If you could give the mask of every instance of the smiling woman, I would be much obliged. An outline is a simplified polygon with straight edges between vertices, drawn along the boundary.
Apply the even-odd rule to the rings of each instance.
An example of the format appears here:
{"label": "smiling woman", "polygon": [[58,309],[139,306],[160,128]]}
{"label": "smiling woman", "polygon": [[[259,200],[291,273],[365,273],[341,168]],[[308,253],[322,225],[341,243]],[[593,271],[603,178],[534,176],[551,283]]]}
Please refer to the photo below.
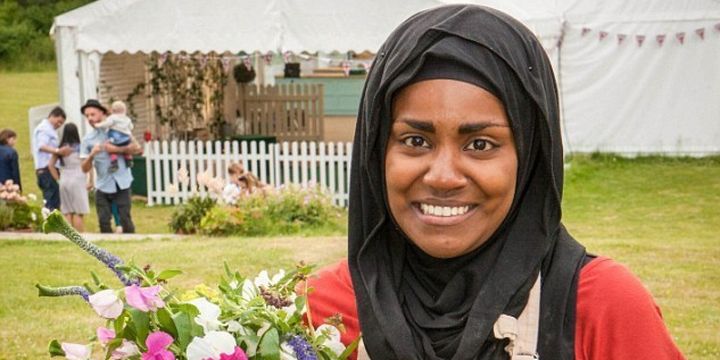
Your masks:
{"label": "smiling woman", "polygon": [[310,283],[315,290],[308,299],[316,325],[336,312],[343,314],[348,330],[342,341],[348,342],[361,330],[368,355],[374,359],[682,359],[666,329],[650,294],[627,269],[609,259],[589,255],[561,224],[563,167],[557,92],[550,63],[536,37],[519,22],[493,9],[455,4],[416,14],[398,27],[383,45],[369,75],[364,92],[355,137],[350,198],[348,260],[326,270]]}

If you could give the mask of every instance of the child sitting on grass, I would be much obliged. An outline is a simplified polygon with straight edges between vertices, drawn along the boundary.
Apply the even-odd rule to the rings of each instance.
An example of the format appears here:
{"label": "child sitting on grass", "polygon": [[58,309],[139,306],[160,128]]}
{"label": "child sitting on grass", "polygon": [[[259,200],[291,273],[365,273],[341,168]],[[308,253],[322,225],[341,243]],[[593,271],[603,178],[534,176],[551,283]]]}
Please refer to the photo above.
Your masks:
{"label": "child sitting on grass", "polygon": [[[133,125],[132,121],[126,114],[127,108],[125,103],[121,101],[114,101],[111,106],[111,115],[96,125],[99,128],[106,129],[108,138],[111,143],[116,146],[127,146],[134,140],[132,134]],[[118,153],[110,153],[111,161],[110,172],[114,172],[118,170]],[[132,154],[121,154],[125,160],[127,167],[133,167]]]}

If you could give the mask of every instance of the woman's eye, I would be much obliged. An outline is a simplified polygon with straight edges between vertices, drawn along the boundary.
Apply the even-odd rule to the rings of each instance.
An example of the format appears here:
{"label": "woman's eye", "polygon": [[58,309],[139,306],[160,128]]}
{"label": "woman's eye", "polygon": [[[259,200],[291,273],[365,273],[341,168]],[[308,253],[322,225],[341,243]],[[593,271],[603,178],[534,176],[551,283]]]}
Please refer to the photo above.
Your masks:
{"label": "woman's eye", "polygon": [[488,141],[483,139],[476,139],[470,143],[466,148],[466,150],[479,151],[486,151],[491,149],[495,146],[494,145]]}
{"label": "woman's eye", "polygon": [[429,145],[425,139],[423,137],[419,136],[410,136],[404,139],[403,138],[403,143],[408,146],[413,147],[429,147]]}

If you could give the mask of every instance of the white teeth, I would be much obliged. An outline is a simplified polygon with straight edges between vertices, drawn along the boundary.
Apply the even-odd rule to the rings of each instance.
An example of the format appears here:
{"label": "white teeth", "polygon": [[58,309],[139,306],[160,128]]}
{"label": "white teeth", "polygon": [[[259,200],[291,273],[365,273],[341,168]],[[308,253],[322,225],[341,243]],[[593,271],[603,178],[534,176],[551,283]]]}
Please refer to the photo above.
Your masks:
{"label": "white teeth", "polygon": [[420,207],[422,211],[425,215],[429,215],[442,217],[446,217],[462,215],[469,211],[470,206],[453,207],[445,206],[435,206],[427,204],[421,204]]}

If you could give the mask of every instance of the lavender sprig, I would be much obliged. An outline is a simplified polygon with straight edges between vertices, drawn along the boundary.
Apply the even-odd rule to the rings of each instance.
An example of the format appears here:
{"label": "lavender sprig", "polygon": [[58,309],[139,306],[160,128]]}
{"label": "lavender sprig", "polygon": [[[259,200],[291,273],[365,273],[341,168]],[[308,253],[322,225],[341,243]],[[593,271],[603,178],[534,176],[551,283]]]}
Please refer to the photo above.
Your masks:
{"label": "lavender sprig", "polygon": [[82,297],[87,302],[89,302],[89,292],[85,287],[79,286],[53,287],[37,284],[36,285],[39,291],[39,296],[57,297],[61,296],[78,295]]}
{"label": "lavender sprig", "polygon": [[291,337],[288,341],[288,345],[293,349],[298,360],[317,360],[317,356],[314,350],[310,344],[304,339],[300,336],[296,335]]}
{"label": "lavender sprig", "polygon": [[86,252],[91,255],[104,264],[117,276],[124,285],[129,286],[137,283],[137,281],[131,280],[121,271],[117,267],[124,262],[118,257],[112,254],[106,250],[95,245],[82,238],[82,236],[71,226],[67,222],[58,210],[54,210],[47,218],[43,224],[42,228],[44,233],[50,233],[52,232],[61,234],[74,243]]}

